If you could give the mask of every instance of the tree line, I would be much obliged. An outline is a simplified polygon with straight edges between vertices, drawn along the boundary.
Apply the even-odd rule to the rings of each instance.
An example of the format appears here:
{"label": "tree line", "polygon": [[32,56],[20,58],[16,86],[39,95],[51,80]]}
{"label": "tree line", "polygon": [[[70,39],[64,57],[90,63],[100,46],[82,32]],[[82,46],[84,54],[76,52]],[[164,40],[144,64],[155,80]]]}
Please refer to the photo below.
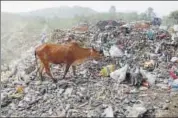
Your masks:
{"label": "tree line", "polygon": [[[100,20],[120,20],[122,19],[123,21],[130,22],[142,20],[150,21],[155,17],[157,17],[155,11],[154,13],[154,9],[150,7],[148,8],[143,12],[142,13],[132,12],[124,13],[126,12],[116,12],[116,7],[112,5],[108,11],[108,12],[103,13],[99,13],[88,16],[82,15],[75,15],[75,17],[71,18],[62,18],[56,17],[52,19],[48,19],[44,21],[43,19],[43,23],[47,23],[51,28],[70,28],[76,25],[81,22],[94,23],[98,22]],[[162,24],[165,25],[169,25],[169,26],[174,24],[178,24],[178,10],[171,12],[168,16],[164,16],[162,19]]]}

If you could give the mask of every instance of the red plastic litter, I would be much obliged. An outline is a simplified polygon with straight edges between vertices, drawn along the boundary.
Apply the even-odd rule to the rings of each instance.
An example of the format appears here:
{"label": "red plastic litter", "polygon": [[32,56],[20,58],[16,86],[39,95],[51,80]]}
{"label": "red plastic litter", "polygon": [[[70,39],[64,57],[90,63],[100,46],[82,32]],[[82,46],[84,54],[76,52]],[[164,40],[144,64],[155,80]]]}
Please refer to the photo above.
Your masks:
{"label": "red plastic litter", "polygon": [[174,79],[178,79],[178,75],[177,77],[176,74],[172,71],[169,72],[169,73],[172,78]]}

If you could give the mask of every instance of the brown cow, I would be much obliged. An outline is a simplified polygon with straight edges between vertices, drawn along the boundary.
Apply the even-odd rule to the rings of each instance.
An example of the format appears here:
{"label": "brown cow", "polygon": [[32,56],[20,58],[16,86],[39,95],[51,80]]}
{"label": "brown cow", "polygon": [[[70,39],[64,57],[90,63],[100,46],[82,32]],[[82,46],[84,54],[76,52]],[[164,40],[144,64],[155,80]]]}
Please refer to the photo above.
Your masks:
{"label": "brown cow", "polygon": [[45,67],[45,69],[46,73],[51,77],[54,82],[57,82],[57,80],[53,78],[53,77],[50,71],[50,67],[49,65],[50,63],[57,64],[65,63],[66,65],[66,66],[63,78],[64,79],[71,65],[72,65],[73,73],[75,75],[76,66],[77,64],[81,64],[83,62],[87,59],[89,58],[93,58],[93,59],[97,60],[101,58],[101,51],[99,52],[97,51],[93,48],[83,48],[78,45],[78,43],[71,41],[73,42],[71,42],[67,44],[44,44],[36,48],[35,53],[36,62],[37,64],[37,59],[36,57],[37,55],[41,62],[40,73],[39,71],[40,75],[42,81],[43,80],[42,75],[42,73]]}

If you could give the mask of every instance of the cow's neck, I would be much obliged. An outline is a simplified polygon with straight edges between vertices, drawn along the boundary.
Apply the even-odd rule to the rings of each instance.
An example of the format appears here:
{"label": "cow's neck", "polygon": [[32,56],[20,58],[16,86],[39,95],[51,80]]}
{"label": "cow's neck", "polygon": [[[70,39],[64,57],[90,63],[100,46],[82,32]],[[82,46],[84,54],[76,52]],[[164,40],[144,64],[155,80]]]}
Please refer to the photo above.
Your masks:
{"label": "cow's neck", "polygon": [[84,59],[90,58],[91,56],[91,49],[87,48],[82,48],[78,49],[81,51],[76,51],[81,53],[77,54],[77,58]]}

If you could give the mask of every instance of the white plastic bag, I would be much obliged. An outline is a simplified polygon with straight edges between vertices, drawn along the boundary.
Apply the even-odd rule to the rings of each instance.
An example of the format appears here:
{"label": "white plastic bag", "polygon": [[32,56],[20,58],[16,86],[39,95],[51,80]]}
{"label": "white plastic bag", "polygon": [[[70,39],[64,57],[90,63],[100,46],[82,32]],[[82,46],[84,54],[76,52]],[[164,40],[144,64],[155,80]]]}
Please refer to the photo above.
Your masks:
{"label": "white plastic bag", "polygon": [[120,49],[115,45],[113,45],[113,47],[112,45],[109,51],[109,52],[111,56],[112,57],[122,57],[124,53],[123,53],[121,49]]}
{"label": "white plastic bag", "polygon": [[173,27],[174,31],[178,31],[178,25],[174,25]]}
{"label": "white plastic bag", "polygon": [[114,117],[114,115],[113,110],[111,106],[107,106],[109,107],[105,109],[103,115],[104,113],[105,117]]}
{"label": "white plastic bag", "polygon": [[126,74],[128,67],[127,63],[125,66],[111,73],[110,72],[110,77],[116,80],[117,80],[118,83],[123,82],[121,81],[125,80]]}
{"label": "white plastic bag", "polygon": [[171,60],[171,62],[176,62],[178,59],[178,57],[172,57]]}
{"label": "white plastic bag", "polygon": [[140,72],[144,78],[147,78],[147,80],[149,83],[149,84],[153,86],[154,84],[155,86],[156,76],[152,74],[149,72],[147,72],[141,68],[140,71]]}
{"label": "white plastic bag", "polygon": [[103,49],[104,56],[107,56],[105,57],[110,56],[109,52]]}

